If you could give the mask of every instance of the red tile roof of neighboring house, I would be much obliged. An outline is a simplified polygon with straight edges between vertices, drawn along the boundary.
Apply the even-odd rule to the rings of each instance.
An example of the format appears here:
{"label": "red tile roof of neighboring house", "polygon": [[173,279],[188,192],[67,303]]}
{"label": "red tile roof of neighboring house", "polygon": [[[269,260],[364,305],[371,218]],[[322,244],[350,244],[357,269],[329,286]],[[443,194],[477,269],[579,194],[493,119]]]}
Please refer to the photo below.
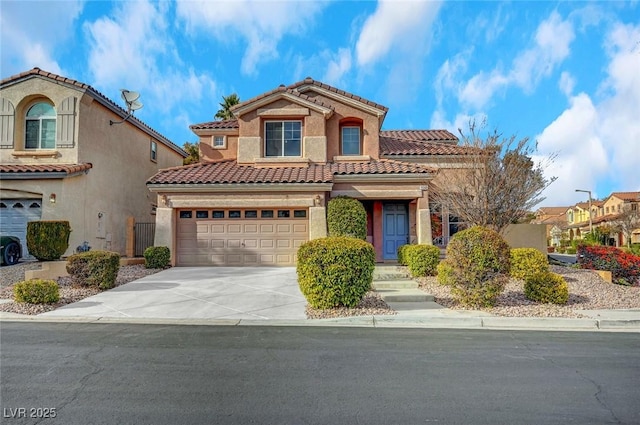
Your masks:
{"label": "red tile roof of neighboring house", "polygon": [[640,201],[640,192],[614,192],[608,197],[614,196],[622,200],[627,201]]}
{"label": "red tile roof of neighboring house", "polygon": [[307,167],[256,167],[249,165],[239,165],[234,159],[216,162],[207,162],[162,170],[148,180],[147,184],[220,184],[243,183],[332,183],[334,175],[392,174],[431,174],[436,172],[431,168],[415,164],[407,164],[391,160],[383,160],[358,163],[346,163],[312,164]]}
{"label": "red tile roof of neighboring house", "polygon": [[380,136],[398,139],[404,139],[414,141],[450,142],[456,143],[458,142],[458,138],[450,132],[446,130],[380,130]]}
{"label": "red tile roof of neighboring house", "polygon": [[[107,104],[113,109],[117,110],[123,118],[128,115],[128,112],[103,94],[88,84],[80,82],[76,80],[45,71],[37,67],[33,69],[11,76],[0,81],[0,86],[34,77],[41,77],[56,82],[72,86],[87,92],[93,97],[101,100]],[[186,157],[187,153],[181,148],[164,136],[134,116],[131,116],[127,119],[136,123],[145,131],[156,138],[164,144]]]}
{"label": "red tile roof of neighboring house", "polygon": [[558,207],[541,207],[537,210],[542,214],[547,215],[559,215],[567,213],[565,212],[571,207],[565,206],[562,206]]}
{"label": "red tile roof of neighboring house", "polygon": [[92,168],[92,163],[82,163],[80,164],[0,164],[0,173],[7,174],[39,173],[65,173],[68,175],[86,171]]}
{"label": "red tile roof of neighboring house", "polygon": [[383,155],[469,155],[476,149],[447,143],[442,143],[433,141],[427,142],[428,141],[407,140],[381,136],[380,139],[380,153]]}
{"label": "red tile roof of neighboring house", "polygon": [[239,127],[238,120],[234,119],[233,120],[215,121],[208,122],[190,125],[191,130],[200,129],[238,129]]}

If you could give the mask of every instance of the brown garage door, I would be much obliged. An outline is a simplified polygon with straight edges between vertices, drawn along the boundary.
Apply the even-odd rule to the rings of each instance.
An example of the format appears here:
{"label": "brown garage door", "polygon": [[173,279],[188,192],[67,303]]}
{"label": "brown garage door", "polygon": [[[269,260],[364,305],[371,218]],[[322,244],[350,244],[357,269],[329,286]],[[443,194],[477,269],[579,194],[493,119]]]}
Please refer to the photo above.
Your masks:
{"label": "brown garage door", "polygon": [[186,209],[178,211],[177,236],[177,266],[209,266],[213,265],[224,266],[294,266],[297,260],[296,253],[301,244],[308,240],[308,225],[307,210],[303,209]]}

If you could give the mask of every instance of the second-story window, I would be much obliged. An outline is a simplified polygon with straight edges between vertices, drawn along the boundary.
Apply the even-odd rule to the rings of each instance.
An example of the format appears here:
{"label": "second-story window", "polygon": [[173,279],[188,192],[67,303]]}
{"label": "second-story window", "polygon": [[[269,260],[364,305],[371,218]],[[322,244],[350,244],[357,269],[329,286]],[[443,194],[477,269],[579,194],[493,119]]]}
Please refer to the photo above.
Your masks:
{"label": "second-story window", "polygon": [[226,147],[225,138],[225,136],[221,135],[217,135],[213,136],[213,147],[221,149]]}
{"label": "second-story window", "polygon": [[301,121],[269,121],[265,123],[265,156],[273,156],[277,157],[288,156],[301,156],[302,134],[302,125]]}
{"label": "second-story window", "polygon": [[156,162],[157,160],[157,143],[153,141],[151,141],[150,148],[150,157],[151,161]]}
{"label": "second-story window", "polygon": [[345,126],[341,128],[342,150],[342,155],[361,155],[360,145],[361,147],[360,138],[360,127],[349,126]]}
{"label": "second-story window", "polygon": [[26,149],[55,149],[56,125],[56,112],[52,105],[41,102],[34,105],[28,110],[26,115],[25,144]]}

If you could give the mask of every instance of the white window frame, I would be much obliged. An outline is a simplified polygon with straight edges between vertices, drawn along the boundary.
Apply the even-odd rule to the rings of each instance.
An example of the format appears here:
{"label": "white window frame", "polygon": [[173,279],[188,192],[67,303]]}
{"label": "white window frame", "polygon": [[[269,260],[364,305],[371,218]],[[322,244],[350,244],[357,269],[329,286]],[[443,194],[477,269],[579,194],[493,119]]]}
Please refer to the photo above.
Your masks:
{"label": "white window frame", "polygon": [[[24,116],[25,121],[24,126],[24,150],[51,150],[56,148],[57,116],[55,107],[47,101],[38,101],[31,105],[27,110]],[[43,147],[43,138],[42,140],[43,124],[44,121],[53,121],[53,146],[47,147]],[[27,147],[27,135],[28,133],[27,128],[29,122],[38,122],[38,130],[37,147]],[[47,115],[43,115],[35,117],[29,117],[28,114],[33,108],[41,104],[49,106],[53,111],[54,116]]]}
{"label": "white window frame", "polygon": [[153,162],[157,162],[157,142],[156,142],[152,140],[150,142],[150,160]]}
{"label": "white window frame", "polygon": [[[300,120],[269,120],[264,122],[264,157],[302,157],[303,130],[303,122]],[[282,127],[280,145],[280,155],[268,155],[267,145],[268,141],[267,136],[267,125],[276,123],[280,123]],[[298,141],[299,145],[298,149],[299,153],[296,155],[285,155],[287,140],[285,136],[285,131],[286,131],[284,127],[286,123],[295,123],[299,124],[299,137]]]}
{"label": "white window frame", "polygon": [[[341,142],[341,155],[346,156],[358,156],[362,154],[362,143],[361,139],[362,135],[361,127],[356,125],[346,125],[341,127],[341,136],[340,134]],[[344,145],[345,141],[344,132],[345,129],[358,129],[358,151],[355,153],[349,153],[345,152]]]}
{"label": "white window frame", "polygon": [[[213,148],[216,149],[226,149],[227,145],[227,137],[224,135],[212,135],[211,143]],[[220,137],[222,139],[220,144],[216,144]]]}

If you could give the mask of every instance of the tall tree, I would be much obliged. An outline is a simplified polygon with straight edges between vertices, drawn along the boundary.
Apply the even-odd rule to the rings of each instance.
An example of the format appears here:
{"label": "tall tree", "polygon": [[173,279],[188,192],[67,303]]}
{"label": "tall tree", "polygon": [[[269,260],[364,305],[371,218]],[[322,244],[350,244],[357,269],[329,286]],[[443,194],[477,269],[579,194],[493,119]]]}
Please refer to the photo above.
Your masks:
{"label": "tall tree", "polygon": [[432,200],[446,208],[468,225],[479,225],[488,227],[500,232],[510,224],[519,222],[536,205],[545,199],[542,195],[543,190],[554,181],[556,177],[546,178],[543,173],[546,166],[553,161],[554,155],[541,162],[535,163],[532,158],[537,146],[529,142],[528,137],[516,141],[516,136],[505,138],[496,130],[481,136],[482,123],[479,128],[473,120],[469,125],[469,133],[459,130],[462,139],[460,144],[468,149],[468,153],[465,157],[465,167],[454,170],[446,170],[446,178],[440,179],[432,189]]}
{"label": "tall tree", "polygon": [[222,107],[217,112],[214,117],[221,120],[230,120],[236,118],[231,111],[231,107],[241,102],[237,94],[234,93],[227,96],[222,96],[223,102],[218,104]]}
{"label": "tall tree", "polygon": [[187,157],[183,159],[183,165],[187,165],[199,162],[200,158],[199,151],[199,147],[198,143],[184,142],[183,149],[188,153]]}

